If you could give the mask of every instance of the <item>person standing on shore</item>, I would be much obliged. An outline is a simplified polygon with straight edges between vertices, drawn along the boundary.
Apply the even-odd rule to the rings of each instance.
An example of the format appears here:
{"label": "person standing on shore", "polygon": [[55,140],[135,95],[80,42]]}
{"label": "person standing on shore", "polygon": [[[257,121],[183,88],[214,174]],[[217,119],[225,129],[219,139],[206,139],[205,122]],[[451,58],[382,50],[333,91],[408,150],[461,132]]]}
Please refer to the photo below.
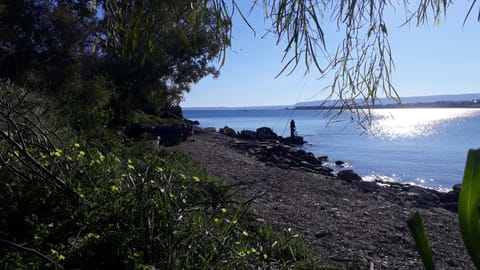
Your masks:
{"label": "person standing on shore", "polygon": [[290,128],[291,134],[290,138],[291,136],[292,138],[296,136],[295,133],[296,135],[296,127],[294,119],[292,119],[290,123]]}

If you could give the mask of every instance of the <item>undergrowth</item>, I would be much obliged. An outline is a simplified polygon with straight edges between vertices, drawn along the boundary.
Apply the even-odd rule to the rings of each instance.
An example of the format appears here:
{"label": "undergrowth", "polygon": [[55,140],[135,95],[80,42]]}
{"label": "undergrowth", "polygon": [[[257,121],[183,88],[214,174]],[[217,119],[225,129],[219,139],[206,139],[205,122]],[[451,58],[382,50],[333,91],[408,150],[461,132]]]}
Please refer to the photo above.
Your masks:
{"label": "undergrowth", "polygon": [[40,122],[39,107],[28,101],[28,96],[7,95],[3,88],[0,128],[0,269],[246,269],[314,269],[325,268],[330,265],[311,257],[302,238],[287,231],[281,232],[274,231],[271,225],[258,223],[246,206],[235,201],[231,190],[222,186],[222,182],[212,178],[202,169],[195,166],[182,154],[162,147],[156,148],[146,144],[133,144],[114,131],[99,127],[97,139],[86,138],[66,126],[51,133],[47,122]]}

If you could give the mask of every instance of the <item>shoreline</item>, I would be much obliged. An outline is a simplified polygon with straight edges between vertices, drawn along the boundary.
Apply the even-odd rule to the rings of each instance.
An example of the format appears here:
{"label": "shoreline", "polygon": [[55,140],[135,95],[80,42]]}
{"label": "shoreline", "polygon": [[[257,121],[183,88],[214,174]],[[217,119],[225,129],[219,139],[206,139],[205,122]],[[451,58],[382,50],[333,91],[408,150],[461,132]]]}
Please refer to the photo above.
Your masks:
{"label": "shoreline", "polygon": [[350,262],[354,268],[367,269],[372,263],[376,269],[404,269],[421,268],[422,264],[416,251],[405,221],[415,212],[420,212],[424,220],[432,245],[435,262],[439,268],[458,269],[472,268],[472,264],[463,245],[459,232],[456,214],[437,205],[438,194],[428,192],[424,194],[425,189],[414,186],[396,185],[389,188],[372,183],[355,180],[355,175],[351,173],[338,176],[330,175],[325,171],[319,173],[312,169],[305,169],[304,165],[295,167],[279,166],[271,161],[260,161],[258,153],[261,149],[274,148],[266,142],[259,148],[250,143],[208,130],[197,134],[195,138],[176,147],[187,154],[194,162],[203,167],[212,175],[224,181],[226,185],[233,187],[243,201],[251,201],[251,206],[261,220],[271,223],[278,230],[290,229],[303,236],[314,253],[334,261]]}

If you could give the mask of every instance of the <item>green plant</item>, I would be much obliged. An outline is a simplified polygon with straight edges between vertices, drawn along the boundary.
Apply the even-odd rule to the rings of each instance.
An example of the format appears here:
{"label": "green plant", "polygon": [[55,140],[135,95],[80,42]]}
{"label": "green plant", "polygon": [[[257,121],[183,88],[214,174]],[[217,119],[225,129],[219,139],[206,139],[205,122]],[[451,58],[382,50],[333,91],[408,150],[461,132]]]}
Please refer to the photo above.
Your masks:
{"label": "green plant", "polygon": [[[467,158],[463,181],[459,199],[458,210],[459,225],[465,247],[471,257],[476,268],[480,270],[480,228],[479,224],[480,218],[479,214],[480,192],[480,149],[475,150],[469,150]],[[414,238],[426,269],[434,269],[434,267],[432,255],[420,215],[417,213],[407,221],[411,232]]]}
{"label": "green plant", "polygon": [[317,261],[310,256],[302,238],[287,231],[275,232],[270,225],[259,225],[246,205],[236,202],[230,189],[223,186],[222,182],[209,176],[206,171],[193,165],[185,155],[163,147],[153,147],[147,144],[125,142],[124,137],[103,127],[102,132],[88,135],[65,126],[60,131],[52,132],[51,125],[57,122],[55,116],[43,113],[40,99],[32,99],[28,92],[9,84],[0,84],[0,269],[102,268],[109,269],[290,269],[313,269]]}

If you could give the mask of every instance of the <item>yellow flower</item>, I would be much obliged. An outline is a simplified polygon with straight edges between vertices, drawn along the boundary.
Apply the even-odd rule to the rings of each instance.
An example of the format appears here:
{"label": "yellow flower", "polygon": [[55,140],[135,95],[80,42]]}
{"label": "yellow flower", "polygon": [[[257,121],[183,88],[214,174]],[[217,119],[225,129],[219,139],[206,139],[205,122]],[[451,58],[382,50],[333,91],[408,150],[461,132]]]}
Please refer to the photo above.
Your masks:
{"label": "yellow flower", "polygon": [[54,151],[50,152],[50,156],[53,156],[60,157],[62,153],[62,150],[61,149],[57,149]]}
{"label": "yellow flower", "polygon": [[85,156],[85,152],[83,151],[79,151],[77,158],[80,159],[84,157]]}
{"label": "yellow flower", "polygon": [[164,170],[162,167],[156,167],[155,170],[157,173],[161,173],[165,171]]}
{"label": "yellow flower", "polygon": [[114,192],[118,192],[119,190],[119,188],[117,186],[113,185],[112,187],[111,185],[111,190]]}
{"label": "yellow flower", "polygon": [[200,182],[200,178],[196,176],[193,176],[193,180],[196,182]]}
{"label": "yellow flower", "polygon": [[65,260],[65,256],[61,254],[58,256],[58,260],[61,260],[59,261],[64,260]]}
{"label": "yellow flower", "polygon": [[264,252],[263,257],[265,260],[268,258],[268,255],[265,253]]}
{"label": "yellow flower", "polygon": [[72,159],[72,157],[68,155],[67,158],[70,162]]}
{"label": "yellow flower", "polygon": [[126,161],[130,164],[132,163],[132,160],[130,158]]}
{"label": "yellow flower", "polygon": [[243,231],[242,234],[243,236],[248,237],[248,235],[249,235],[247,231]]}
{"label": "yellow flower", "polygon": [[186,176],[182,173],[179,174],[180,178],[183,178],[181,179],[186,180]]}
{"label": "yellow flower", "polygon": [[133,165],[129,164],[128,165],[128,169],[132,169],[131,170],[135,169],[135,167]]}
{"label": "yellow flower", "polygon": [[100,237],[100,235],[93,233],[88,233],[86,236],[87,239],[92,239],[90,238],[99,239]]}
{"label": "yellow flower", "polygon": [[218,224],[221,222],[221,219],[219,218],[215,218],[214,221],[217,225]]}
{"label": "yellow flower", "polygon": [[80,144],[79,143],[75,143],[74,146],[75,148],[79,148],[80,146]]}
{"label": "yellow flower", "polygon": [[101,152],[99,155],[99,160],[103,162],[105,158],[105,157]]}
{"label": "yellow flower", "polygon": [[258,251],[256,249],[252,247],[251,250],[252,253],[256,253]]}
{"label": "yellow flower", "polygon": [[223,213],[227,213],[228,210],[224,208],[221,208],[221,212]]}
{"label": "yellow flower", "polygon": [[233,224],[237,224],[238,223],[238,219],[236,218],[235,217],[232,221]]}
{"label": "yellow flower", "polygon": [[183,198],[182,201],[185,205],[187,202],[185,198]]}

